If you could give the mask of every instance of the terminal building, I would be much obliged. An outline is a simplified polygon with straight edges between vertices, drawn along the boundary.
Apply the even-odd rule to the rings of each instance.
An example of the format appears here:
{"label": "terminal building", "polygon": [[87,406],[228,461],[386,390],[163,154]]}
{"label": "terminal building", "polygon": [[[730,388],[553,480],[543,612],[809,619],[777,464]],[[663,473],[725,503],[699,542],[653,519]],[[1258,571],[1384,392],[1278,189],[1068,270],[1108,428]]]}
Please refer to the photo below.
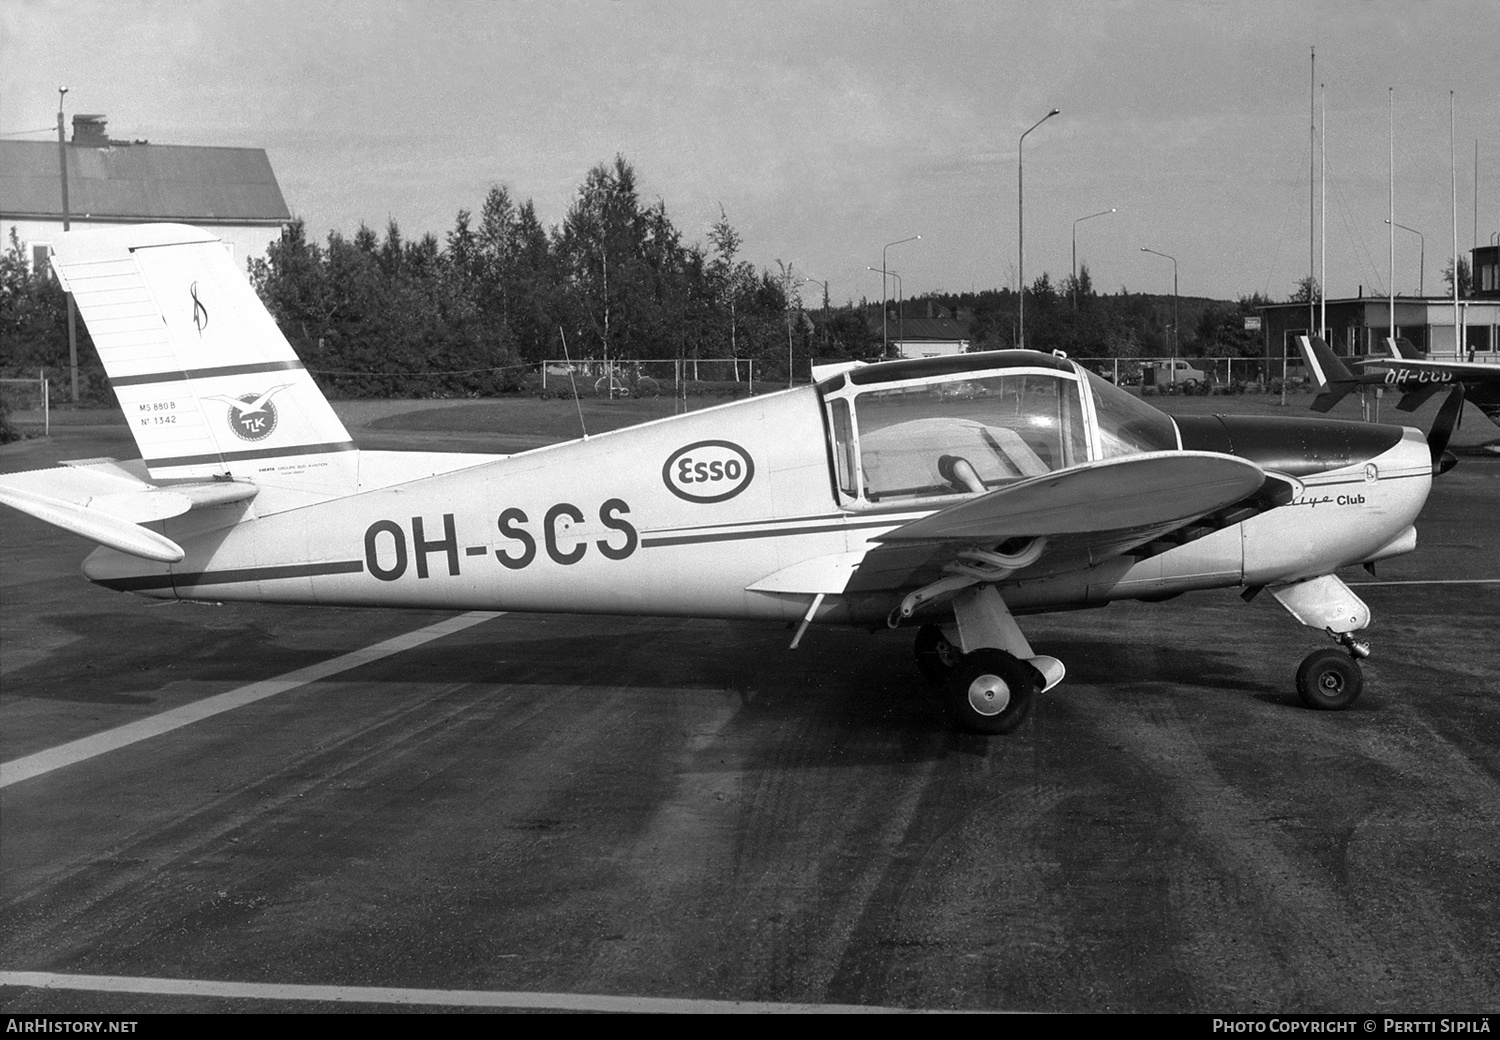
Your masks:
{"label": "terminal building", "polygon": [[110,139],[103,115],[75,115],[71,140],[60,147],[56,141],[0,141],[0,247],[9,248],[12,227],[32,263],[45,269],[49,245],[64,231],[62,180],[66,164],[68,224],[72,230],[151,222],[177,222],[202,227],[221,237],[242,269],[248,260],[261,257],[291,218],[265,150],[256,148],[165,145]]}
{"label": "terminal building", "polygon": [[1280,371],[1281,359],[1301,360],[1296,338],[1307,334],[1321,320],[1326,320],[1324,339],[1341,356],[1386,355],[1385,339],[1391,335],[1393,311],[1396,337],[1403,337],[1432,360],[1466,360],[1500,362],[1500,246],[1492,245],[1472,250],[1470,293],[1459,297],[1456,310],[1452,295],[1377,297],[1363,295],[1350,299],[1327,299],[1324,305],[1303,303],[1268,304],[1262,307],[1267,371],[1276,376]]}

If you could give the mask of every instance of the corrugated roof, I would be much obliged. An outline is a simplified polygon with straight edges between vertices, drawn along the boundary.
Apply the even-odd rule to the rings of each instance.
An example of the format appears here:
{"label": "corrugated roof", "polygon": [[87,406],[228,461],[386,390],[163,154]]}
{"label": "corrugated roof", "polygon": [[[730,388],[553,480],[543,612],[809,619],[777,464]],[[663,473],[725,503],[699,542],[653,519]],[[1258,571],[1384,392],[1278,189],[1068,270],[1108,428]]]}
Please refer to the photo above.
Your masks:
{"label": "corrugated roof", "polygon": [[[291,218],[264,149],[140,144],[120,144],[107,147],[83,147],[66,145],[70,216],[77,219],[176,220],[204,223],[282,223]],[[33,141],[0,141],[0,219],[62,217],[57,143]]]}

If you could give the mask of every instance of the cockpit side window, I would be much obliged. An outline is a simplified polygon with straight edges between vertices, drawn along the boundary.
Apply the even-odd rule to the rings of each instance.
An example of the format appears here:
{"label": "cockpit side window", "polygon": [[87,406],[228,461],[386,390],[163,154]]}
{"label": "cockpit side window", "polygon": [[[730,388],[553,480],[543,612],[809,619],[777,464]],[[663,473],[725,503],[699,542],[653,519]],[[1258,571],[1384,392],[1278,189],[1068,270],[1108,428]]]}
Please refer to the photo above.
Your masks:
{"label": "cockpit side window", "polygon": [[1087,372],[1094,401],[1102,458],[1107,459],[1149,452],[1178,449],[1176,426],[1167,415],[1093,373]]}
{"label": "cockpit side window", "polygon": [[879,388],[860,393],[853,403],[859,441],[858,456],[865,498],[871,503],[983,492],[1002,485],[1086,461],[1089,453],[1077,379],[1052,373],[1016,372],[971,379]]}
{"label": "cockpit side window", "polygon": [[847,399],[840,398],[830,401],[828,411],[833,442],[833,455],[836,480],[839,490],[847,496],[854,497],[858,495],[856,446],[850,405]]}

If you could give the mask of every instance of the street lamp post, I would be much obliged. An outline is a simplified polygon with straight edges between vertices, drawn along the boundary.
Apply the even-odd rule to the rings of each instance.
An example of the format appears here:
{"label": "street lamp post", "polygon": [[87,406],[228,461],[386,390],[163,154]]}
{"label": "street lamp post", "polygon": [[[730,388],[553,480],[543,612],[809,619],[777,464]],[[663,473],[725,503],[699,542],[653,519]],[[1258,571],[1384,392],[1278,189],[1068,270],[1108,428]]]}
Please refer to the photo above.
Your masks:
{"label": "street lamp post", "polygon": [[1024,270],[1024,181],[1022,145],[1026,136],[1048,119],[1058,114],[1060,110],[1053,109],[1024,132],[1018,140],[1018,258],[1019,262],[1018,275],[1019,279],[1018,292],[1019,301],[1018,330],[1018,346],[1024,350],[1025,345],[1024,332],[1024,295],[1025,291]]}
{"label": "street lamp post", "polygon": [[794,387],[794,358],[792,316],[796,291],[800,289],[802,281],[794,278],[793,274],[794,260],[782,266],[788,346],[788,389]]}
{"label": "street lamp post", "polygon": [[1425,236],[1419,231],[1388,219],[1384,223],[1418,235],[1419,239],[1419,296],[1425,297]]}
{"label": "street lamp post", "polygon": [[[63,105],[68,87],[59,87],[59,107],[57,117],[57,127],[61,184],[61,196],[64,233],[70,231],[69,191]],[[76,313],[74,296],[69,290],[66,295],[71,388],[71,402],[76,405],[79,401],[79,381],[76,339]]]}
{"label": "street lamp post", "polygon": [[[870,267],[869,271],[882,273],[883,283],[887,277],[896,280],[898,287],[898,340],[903,340],[904,318],[902,311],[904,295],[903,290],[903,283],[900,275],[893,270],[887,271]],[[888,345],[883,344],[883,359],[888,349]]]}
{"label": "street lamp post", "polygon": [[1172,261],[1174,272],[1174,320],[1172,338],[1172,350],[1171,381],[1174,385],[1176,381],[1176,368],[1175,364],[1178,354],[1178,338],[1180,334],[1180,326],[1178,286],[1178,266],[1176,258],[1164,253],[1141,246],[1142,251],[1167,258]]}
{"label": "street lamp post", "polygon": [[887,269],[887,252],[890,247],[912,241],[920,240],[921,235],[914,235],[885,245],[882,251],[882,266],[880,270],[882,274],[882,360],[888,351],[887,319],[886,315],[887,303],[887,285],[886,281]]}
{"label": "street lamp post", "polygon": [[890,271],[889,276],[897,281],[898,311],[898,339],[904,346],[904,283],[900,275],[894,271]]}
{"label": "street lamp post", "polygon": [[1078,224],[1086,220],[1114,213],[1118,210],[1112,207],[1111,209],[1076,219],[1073,223],[1072,236],[1072,286],[1073,306],[1076,311],[1077,267],[1077,256],[1076,237]]}

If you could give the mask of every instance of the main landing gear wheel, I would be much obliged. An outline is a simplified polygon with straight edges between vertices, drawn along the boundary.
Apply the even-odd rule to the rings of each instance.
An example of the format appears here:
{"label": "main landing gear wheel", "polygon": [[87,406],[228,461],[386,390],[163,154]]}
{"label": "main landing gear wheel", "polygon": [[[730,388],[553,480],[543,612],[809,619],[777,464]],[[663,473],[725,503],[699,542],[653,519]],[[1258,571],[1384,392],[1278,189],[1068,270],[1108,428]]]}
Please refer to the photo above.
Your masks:
{"label": "main landing gear wheel", "polygon": [[1015,730],[1030,714],[1034,696],[1040,685],[1035,668],[1002,650],[982,648],[960,657],[947,680],[946,705],[951,718],[960,727],[974,732],[991,735],[1007,734]]}
{"label": "main landing gear wheel", "polygon": [[918,670],[930,683],[939,684],[946,680],[962,655],[960,651],[949,642],[938,625],[923,625],[918,631],[914,645],[914,650]]}
{"label": "main landing gear wheel", "polygon": [[1363,683],[1362,672],[1357,662],[1341,649],[1325,648],[1309,654],[1302,662],[1297,671],[1296,681],[1299,697],[1308,708],[1322,710],[1342,710],[1352,705],[1362,692]]}

